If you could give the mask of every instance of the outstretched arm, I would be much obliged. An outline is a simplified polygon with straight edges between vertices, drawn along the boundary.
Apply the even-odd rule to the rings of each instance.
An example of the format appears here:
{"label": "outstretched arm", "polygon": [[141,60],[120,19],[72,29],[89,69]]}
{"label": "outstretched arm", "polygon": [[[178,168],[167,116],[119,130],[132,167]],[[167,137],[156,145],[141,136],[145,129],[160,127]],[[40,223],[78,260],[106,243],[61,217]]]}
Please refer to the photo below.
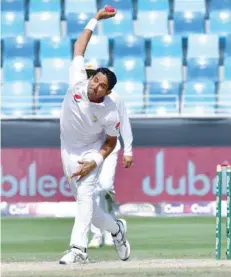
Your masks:
{"label": "outstretched arm", "polygon": [[90,20],[79,37],[76,41],[74,47],[74,58],[70,67],[69,72],[69,82],[71,86],[74,85],[79,82],[87,79],[87,74],[85,68],[84,56],[86,49],[91,37],[94,30],[98,22],[98,20],[109,18],[115,16],[116,12],[106,12],[105,9],[101,9],[96,13],[95,17]]}
{"label": "outstretched arm", "polygon": [[111,18],[109,17],[114,17],[116,13],[116,11],[112,12],[107,11],[106,12],[104,7],[103,9],[101,9],[96,13],[95,17],[91,19],[87,25],[84,30],[76,41],[74,47],[74,56],[84,56],[84,54],[86,50],[86,48],[94,30],[99,20],[104,19]]}

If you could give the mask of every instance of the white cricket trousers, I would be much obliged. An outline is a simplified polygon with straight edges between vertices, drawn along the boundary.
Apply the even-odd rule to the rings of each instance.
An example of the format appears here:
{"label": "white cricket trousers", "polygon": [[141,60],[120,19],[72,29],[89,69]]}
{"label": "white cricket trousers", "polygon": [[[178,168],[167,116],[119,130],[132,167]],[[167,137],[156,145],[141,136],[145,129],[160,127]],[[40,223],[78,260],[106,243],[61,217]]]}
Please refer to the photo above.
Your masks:
{"label": "white cricket trousers", "polygon": [[[118,140],[116,149],[106,158],[102,166],[102,168],[99,175],[97,189],[94,195],[97,202],[97,205],[102,208],[104,212],[109,213],[108,209],[108,205],[107,201],[105,197],[108,192],[110,192],[115,193],[114,186],[114,182],[117,164],[119,151],[120,149],[120,144],[119,140]],[[91,231],[94,235],[99,236],[103,235],[102,234],[102,230],[101,230],[92,224],[91,227]],[[114,216],[114,211],[112,211],[111,215]]]}
{"label": "white cricket trousers", "polygon": [[[104,212],[97,204],[94,195],[98,181],[98,178],[100,173],[101,167],[98,167],[93,170],[86,176],[79,181],[78,182],[78,178],[72,178],[69,182],[73,196],[75,197],[77,204],[75,220],[71,235],[70,246],[72,247],[74,246],[83,248],[87,248],[88,242],[88,234],[90,227],[91,223],[95,225],[99,229],[108,231],[113,234],[118,232],[118,226],[116,222],[112,217],[112,216]],[[64,173],[67,177],[71,175],[78,170],[79,166],[78,161],[83,160],[92,160],[101,147],[102,141],[91,146],[85,147],[78,150],[75,149],[74,154],[73,152],[69,152],[66,148],[62,147],[61,152]]]}

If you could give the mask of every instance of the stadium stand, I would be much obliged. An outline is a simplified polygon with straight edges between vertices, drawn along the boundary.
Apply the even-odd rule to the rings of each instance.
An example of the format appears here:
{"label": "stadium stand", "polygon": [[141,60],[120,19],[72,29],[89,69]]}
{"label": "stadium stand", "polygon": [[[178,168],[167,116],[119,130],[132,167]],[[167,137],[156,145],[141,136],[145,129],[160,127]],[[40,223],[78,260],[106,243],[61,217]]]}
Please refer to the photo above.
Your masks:
{"label": "stadium stand", "polygon": [[182,101],[182,111],[185,113],[195,113],[202,114],[207,113],[211,114],[215,113],[216,103],[216,94],[215,85],[212,81],[208,80],[199,80],[197,81],[189,81],[184,84],[183,94]]}
{"label": "stadium stand", "polygon": [[20,116],[31,115],[33,112],[33,93],[32,86],[30,82],[18,82],[10,81],[12,82],[7,82],[3,84],[2,91],[2,95],[1,99],[2,105],[2,113],[5,115],[12,115],[17,117]]}
{"label": "stadium stand", "polygon": [[77,0],[79,1],[73,0],[66,0],[64,10],[65,8],[65,12],[66,18],[68,14],[73,13],[77,13],[75,14],[82,13],[95,13],[97,10],[97,4],[95,0]]}
{"label": "stadium stand", "polygon": [[57,12],[32,12],[34,13],[30,13],[29,17],[28,30],[28,36],[36,38],[50,37],[55,36],[60,36],[60,14]]}
{"label": "stadium stand", "polygon": [[230,81],[225,81],[220,83],[220,86],[218,96],[218,113],[224,113],[231,114],[231,82],[231,78]]}
{"label": "stadium stand", "polygon": [[230,35],[226,37],[224,51],[224,55],[227,56],[231,56],[231,35]]}
{"label": "stadium stand", "polygon": [[34,82],[34,65],[32,60],[27,58],[22,58],[16,57],[18,58],[9,59],[5,59],[3,63],[3,80],[5,83],[10,82]]}
{"label": "stadium stand", "polygon": [[101,0],[100,3],[100,7],[104,7],[106,5],[115,7],[118,10],[127,10],[131,11],[133,7],[133,4],[132,0]]}
{"label": "stadium stand", "polygon": [[157,81],[148,84],[148,107],[147,109],[150,114],[162,115],[171,114],[178,114],[179,112],[179,102],[181,83],[165,81]]}
{"label": "stadium stand", "polygon": [[114,63],[114,70],[116,74],[118,79],[121,81],[135,81],[139,80],[140,82],[144,82],[145,80],[145,71],[144,62],[142,58],[137,58],[131,57],[133,58],[126,58],[116,59]]}
{"label": "stadium stand", "polygon": [[9,12],[2,12],[1,15],[1,34],[2,38],[20,36],[20,35],[24,36],[25,31],[23,30],[25,29],[24,22],[24,16],[23,12],[17,12],[11,11]]}
{"label": "stadium stand", "polygon": [[43,83],[59,82],[64,83],[68,83],[69,81],[69,71],[70,63],[71,63],[70,59],[64,59],[56,58],[52,59],[48,58],[48,59],[45,58],[41,60],[41,75],[40,82]]}
{"label": "stadium stand", "polygon": [[[92,36],[91,40],[88,45],[85,55],[86,61],[87,62],[93,59],[96,59],[101,66],[108,66],[109,58],[109,42],[106,36]],[[97,51],[94,50],[97,49]]]}
{"label": "stadium stand", "polygon": [[144,112],[144,85],[142,82],[136,81],[131,81],[121,82],[119,81],[116,85],[115,89],[124,101],[126,105],[129,114],[143,114]]}
{"label": "stadium stand", "polygon": [[[231,77],[231,0],[225,0],[85,0],[1,0],[2,25],[1,34],[1,65],[2,101],[1,106],[3,115],[18,117],[25,115],[30,116],[58,116],[58,111],[68,85],[69,66],[73,55],[73,43],[97,9],[105,5],[113,5],[117,10],[117,15],[113,18],[106,21],[100,21],[89,44],[85,57],[86,61],[86,67],[107,66],[111,67],[117,75],[118,79],[116,90],[126,102],[130,115],[139,116],[143,114],[172,116],[171,115],[187,114],[196,115],[195,110],[198,114],[211,115],[230,114],[231,99],[229,97]],[[15,100],[15,105],[9,102],[7,95]],[[21,104],[25,100],[26,106]]]}
{"label": "stadium stand", "polygon": [[166,35],[164,36],[157,36],[152,38],[151,41],[151,56],[154,57],[183,57],[183,53],[182,40],[180,36],[174,36]]}
{"label": "stadium stand", "polygon": [[157,11],[168,11],[169,9],[169,1],[167,0],[148,0],[144,1],[140,0],[136,0],[138,1],[137,8],[138,6],[138,11],[149,11],[153,10]]}
{"label": "stadium stand", "polygon": [[65,83],[40,83],[37,88],[38,92],[38,105],[37,110],[38,114],[43,115],[49,114],[50,115],[59,116],[62,101],[65,94],[69,86]]}
{"label": "stadium stand", "polygon": [[[86,13],[82,12],[80,13],[68,13],[66,17],[67,31],[67,36],[71,38],[72,39],[76,39],[82,31],[83,29],[86,25],[89,20],[93,17],[93,13]],[[94,34],[97,34],[98,32],[97,27],[96,30],[95,29]]]}
{"label": "stadium stand", "polygon": [[40,58],[43,59],[50,58],[71,59],[72,55],[71,42],[69,38],[67,37],[63,38],[57,37],[53,37],[51,38],[44,38],[40,40]]}
{"label": "stadium stand", "polygon": [[11,59],[19,57],[22,58],[26,58],[30,59],[34,61],[35,57],[35,40],[32,38],[21,36],[16,36],[18,37],[13,37],[5,38],[4,41],[4,60]]}
{"label": "stadium stand", "polygon": [[150,38],[154,36],[161,35],[165,35],[169,33],[168,24],[168,12],[164,11],[157,12],[153,11],[147,11],[149,12],[142,11],[138,13],[138,15],[137,20],[135,24],[135,34],[139,36],[142,36],[146,38]]}
{"label": "stadium stand", "polygon": [[133,29],[132,12],[130,11],[125,11],[119,10],[114,18],[111,18],[106,21],[108,22],[104,21],[100,22],[102,31],[102,34],[110,38],[114,38],[118,36],[130,35],[133,34]]}
{"label": "stadium stand", "polygon": [[209,32],[218,34],[221,36],[225,36],[229,34],[230,34],[231,26],[231,10],[224,10],[219,11],[215,11],[210,13],[209,28]]}
{"label": "stadium stand", "polygon": [[1,3],[1,10],[4,12],[21,12],[23,13],[25,9],[25,0],[2,0]]}
{"label": "stadium stand", "polygon": [[129,57],[129,56],[134,57],[141,57],[144,61],[145,59],[146,53],[145,46],[145,42],[144,38],[131,35],[123,37],[125,36],[116,37],[116,39],[114,39],[114,50],[113,54],[114,58]]}
{"label": "stadium stand", "polygon": [[61,1],[59,0],[30,0],[29,3],[29,13],[47,12],[56,12],[60,14],[61,14]]}

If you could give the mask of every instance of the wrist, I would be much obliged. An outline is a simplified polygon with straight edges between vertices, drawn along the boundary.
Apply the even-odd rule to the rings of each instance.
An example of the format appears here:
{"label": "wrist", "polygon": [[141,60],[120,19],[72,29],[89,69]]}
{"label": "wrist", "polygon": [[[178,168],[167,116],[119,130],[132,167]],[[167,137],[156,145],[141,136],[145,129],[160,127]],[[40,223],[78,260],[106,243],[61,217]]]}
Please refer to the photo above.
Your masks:
{"label": "wrist", "polygon": [[103,156],[99,153],[96,153],[96,155],[94,155],[93,160],[96,164],[96,166],[100,166],[103,162],[104,160]]}
{"label": "wrist", "polygon": [[92,33],[95,29],[97,25],[98,21],[98,18],[97,20],[96,15],[94,18],[90,19],[90,20],[84,29],[88,29],[92,31]]}
{"label": "wrist", "polygon": [[133,154],[131,151],[125,151],[123,154],[123,156],[131,156],[132,158]]}

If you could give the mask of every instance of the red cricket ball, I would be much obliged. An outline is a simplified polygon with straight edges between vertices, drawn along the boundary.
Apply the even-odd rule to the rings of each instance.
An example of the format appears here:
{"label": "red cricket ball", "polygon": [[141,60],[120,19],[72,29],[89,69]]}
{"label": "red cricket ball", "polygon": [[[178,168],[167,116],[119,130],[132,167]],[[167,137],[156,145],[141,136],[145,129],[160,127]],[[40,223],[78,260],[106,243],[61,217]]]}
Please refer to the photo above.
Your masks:
{"label": "red cricket ball", "polygon": [[115,12],[115,8],[111,6],[105,6],[105,11],[108,12]]}

